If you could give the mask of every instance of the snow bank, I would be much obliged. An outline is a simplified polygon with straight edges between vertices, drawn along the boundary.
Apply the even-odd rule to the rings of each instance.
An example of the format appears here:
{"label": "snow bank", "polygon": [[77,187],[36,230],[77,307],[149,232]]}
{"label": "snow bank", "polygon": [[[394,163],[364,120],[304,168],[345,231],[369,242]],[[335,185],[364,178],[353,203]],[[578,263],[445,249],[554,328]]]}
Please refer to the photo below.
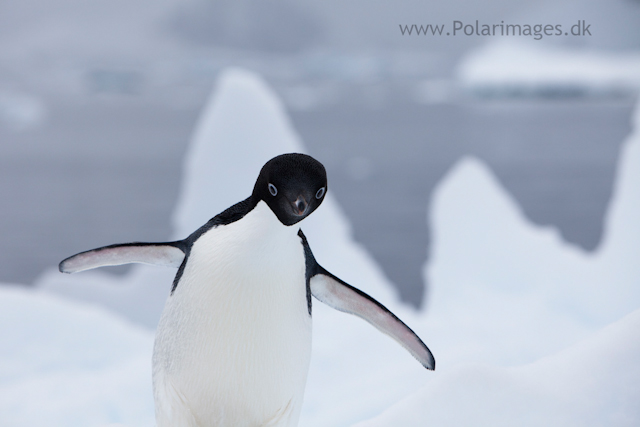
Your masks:
{"label": "snow bank", "polygon": [[531,364],[515,368],[493,367],[485,365],[465,365],[441,375],[427,386],[375,419],[357,424],[358,427],[396,426],[525,426],[636,426],[640,417],[640,367],[637,362],[640,358],[640,309],[619,321],[602,329],[585,340],[565,350]]}
{"label": "snow bank", "polygon": [[479,94],[490,95],[595,95],[623,93],[640,89],[640,53],[626,54],[552,47],[528,42],[501,41],[488,44],[470,53],[462,61],[457,70],[458,78],[463,86]]}
{"label": "snow bank", "polygon": [[151,333],[124,320],[118,316],[96,307],[68,301],[52,295],[15,286],[2,285],[0,289],[0,328],[3,332],[0,342],[0,410],[3,426],[47,426],[83,427],[122,423],[134,426],[154,426],[150,362],[153,338]]}

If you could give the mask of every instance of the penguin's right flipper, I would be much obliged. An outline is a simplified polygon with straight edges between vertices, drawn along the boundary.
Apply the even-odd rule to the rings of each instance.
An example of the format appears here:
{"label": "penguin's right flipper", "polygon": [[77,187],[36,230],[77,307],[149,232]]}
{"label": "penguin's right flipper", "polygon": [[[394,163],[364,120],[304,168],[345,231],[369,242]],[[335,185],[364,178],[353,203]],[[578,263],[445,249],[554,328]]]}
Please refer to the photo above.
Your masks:
{"label": "penguin's right flipper", "polygon": [[185,256],[182,240],[177,242],[155,243],[144,243],[136,242],[132,243],[111,245],[79,253],[60,262],[59,267],[60,272],[67,273],[73,273],[104,266],[109,266],[133,263],[140,263],[167,266],[176,268],[180,266]]}

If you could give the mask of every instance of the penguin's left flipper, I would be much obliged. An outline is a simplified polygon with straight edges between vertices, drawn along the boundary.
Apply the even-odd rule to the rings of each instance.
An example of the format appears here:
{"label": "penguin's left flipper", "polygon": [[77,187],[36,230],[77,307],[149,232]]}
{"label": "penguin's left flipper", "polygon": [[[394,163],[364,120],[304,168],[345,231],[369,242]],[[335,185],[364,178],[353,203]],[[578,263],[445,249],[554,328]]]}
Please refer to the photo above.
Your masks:
{"label": "penguin's left flipper", "polygon": [[[365,320],[382,332],[388,335],[395,340],[407,350],[426,368],[430,370],[435,370],[435,360],[430,350],[414,332],[396,316],[380,303],[365,293],[351,286],[327,271],[317,263],[306,238],[303,232],[299,229],[298,233],[304,250],[307,283],[311,294],[317,299],[333,308],[343,312],[355,315]],[[309,299],[309,312],[311,315],[311,303]]]}
{"label": "penguin's left flipper", "polygon": [[177,242],[155,243],[146,243],[136,242],[132,243],[111,245],[79,253],[60,262],[59,267],[60,272],[67,273],[73,273],[104,266],[109,266],[133,263],[141,263],[174,267],[179,267],[185,256],[182,240]]}
{"label": "penguin's left flipper", "polygon": [[318,273],[310,278],[310,287],[311,293],[315,298],[337,310],[355,315],[365,320],[395,340],[407,350],[426,368],[430,370],[435,370],[435,360],[430,350],[414,332],[396,316],[380,303],[362,291],[349,285],[325,270],[318,264]]}

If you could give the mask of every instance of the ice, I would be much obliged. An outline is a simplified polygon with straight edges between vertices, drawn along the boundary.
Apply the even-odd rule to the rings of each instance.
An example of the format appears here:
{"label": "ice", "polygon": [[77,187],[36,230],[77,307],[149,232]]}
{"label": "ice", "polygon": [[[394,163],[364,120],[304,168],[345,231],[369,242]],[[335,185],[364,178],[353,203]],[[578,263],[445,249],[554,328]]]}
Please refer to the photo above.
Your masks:
{"label": "ice", "polygon": [[548,46],[530,42],[501,41],[490,43],[473,51],[464,58],[458,67],[457,74],[462,85],[476,92],[489,95],[593,95],[612,94],[640,89],[640,52],[618,53],[594,50],[580,50]]}

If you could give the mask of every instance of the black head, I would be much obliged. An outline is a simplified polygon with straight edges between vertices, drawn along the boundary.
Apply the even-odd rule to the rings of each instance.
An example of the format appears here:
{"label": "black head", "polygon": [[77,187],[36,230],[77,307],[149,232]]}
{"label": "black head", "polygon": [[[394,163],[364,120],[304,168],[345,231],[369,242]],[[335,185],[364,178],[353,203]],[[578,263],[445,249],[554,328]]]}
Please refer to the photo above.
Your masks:
{"label": "black head", "polygon": [[264,200],[283,225],[290,226],[300,221],[310,214],[323,202],[327,189],[327,181],[325,168],[322,164],[310,156],[303,154],[292,153],[278,156],[268,161],[261,170],[255,185],[252,196],[257,200]]}

